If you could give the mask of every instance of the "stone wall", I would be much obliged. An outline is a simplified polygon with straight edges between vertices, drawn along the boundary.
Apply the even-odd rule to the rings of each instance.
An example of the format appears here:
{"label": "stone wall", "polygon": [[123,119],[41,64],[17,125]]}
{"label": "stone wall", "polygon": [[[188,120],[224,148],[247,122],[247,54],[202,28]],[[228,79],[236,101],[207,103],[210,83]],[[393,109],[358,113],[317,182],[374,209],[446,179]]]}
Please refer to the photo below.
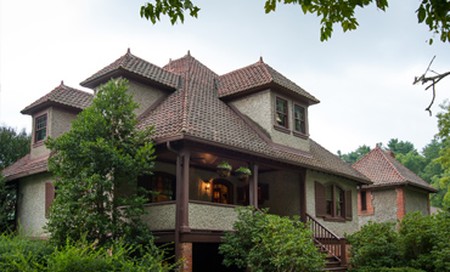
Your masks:
{"label": "stone wall", "polygon": [[365,215],[359,216],[360,225],[362,226],[370,221],[381,222],[389,222],[387,221],[395,222],[397,219],[397,194],[396,190],[391,188],[392,189],[380,190],[373,190],[371,194],[372,198],[367,201],[372,201],[373,211],[374,211],[373,215]]}

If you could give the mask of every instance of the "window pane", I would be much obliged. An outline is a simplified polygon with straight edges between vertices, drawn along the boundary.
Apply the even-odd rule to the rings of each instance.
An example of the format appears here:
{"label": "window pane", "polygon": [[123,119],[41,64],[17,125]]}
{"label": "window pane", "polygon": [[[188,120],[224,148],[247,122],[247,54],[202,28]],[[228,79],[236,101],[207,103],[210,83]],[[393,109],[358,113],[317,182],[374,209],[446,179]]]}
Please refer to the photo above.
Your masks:
{"label": "window pane", "polygon": [[294,107],[294,126],[295,130],[304,134],[306,134],[306,130],[305,113],[305,108],[299,105],[295,104]]}
{"label": "window pane", "polygon": [[288,105],[286,100],[276,97],[276,121],[278,125],[288,128]]}
{"label": "window pane", "polygon": [[35,119],[35,142],[37,142],[45,139],[46,135],[47,116],[46,114],[41,116],[40,116]]}

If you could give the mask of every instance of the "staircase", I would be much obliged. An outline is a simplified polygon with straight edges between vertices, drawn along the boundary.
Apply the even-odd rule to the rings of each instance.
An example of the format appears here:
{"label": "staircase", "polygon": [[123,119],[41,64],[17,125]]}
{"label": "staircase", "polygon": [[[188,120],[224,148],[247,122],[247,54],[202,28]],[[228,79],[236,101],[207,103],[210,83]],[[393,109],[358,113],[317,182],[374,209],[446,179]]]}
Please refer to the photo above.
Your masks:
{"label": "staircase", "polygon": [[348,265],[346,251],[346,240],[337,236],[321,224],[307,213],[306,218],[307,223],[309,223],[313,232],[314,237],[314,241],[318,250],[327,255],[326,260],[326,266],[324,271],[347,271]]}

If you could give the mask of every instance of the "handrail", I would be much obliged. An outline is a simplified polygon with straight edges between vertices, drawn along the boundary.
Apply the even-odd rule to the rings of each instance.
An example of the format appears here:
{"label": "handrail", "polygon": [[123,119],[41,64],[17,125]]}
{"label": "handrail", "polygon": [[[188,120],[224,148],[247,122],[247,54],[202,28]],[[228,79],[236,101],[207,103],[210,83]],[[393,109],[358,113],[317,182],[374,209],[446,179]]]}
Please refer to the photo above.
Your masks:
{"label": "handrail", "polygon": [[327,253],[333,257],[343,265],[347,265],[346,246],[346,239],[338,236],[324,226],[314,218],[308,214],[306,214],[306,222],[310,223],[311,229],[313,233],[315,243],[322,249],[326,251]]}

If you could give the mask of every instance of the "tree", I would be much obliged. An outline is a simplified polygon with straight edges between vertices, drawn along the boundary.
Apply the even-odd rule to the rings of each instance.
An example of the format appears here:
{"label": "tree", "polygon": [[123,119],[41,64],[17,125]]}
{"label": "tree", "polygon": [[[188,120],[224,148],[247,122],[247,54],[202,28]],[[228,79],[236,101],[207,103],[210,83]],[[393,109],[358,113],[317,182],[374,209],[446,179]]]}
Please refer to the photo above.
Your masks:
{"label": "tree", "polygon": [[348,163],[353,164],[365,155],[371,151],[370,147],[366,145],[361,145],[363,146],[359,146],[355,151],[350,152],[346,154],[342,154],[341,151],[338,151],[338,156],[343,160]]}
{"label": "tree", "polygon": [[55,185],[57,189],[56,197],[52,206],[47,229],[51,234],[51,239],[58,244],[64,244],[68,238],[76,242],[82,238],[89,242],[95,242],[102,245],[121,238],[131,242],[147,242],[151,241],[149,230],[140,220],[143,210],[144,197],[138,196],[137,193],[121,194],[119,190],[125,186],[136,188],[136,181],[138,176],[145,173],[150,174],[154,164],[154,146],[150,139],[153,129],[136,130],[137,120],[134,111],[138,106],[126,92],[128,86],[126,80],[120,79],[110,81],[99,88],[92,105],[84,110],[72,124],[71,130],[56,139],[49,139],[46,144],[52,153],[49,163],[49,168],[56,178]]}
{"label": "tree", "polygon": [[6,184],[6,181],[0,172],[0,234],[3,233],[12,231],[14,228],[15,203],[16,197],[15,191]]}
{"label": "tree", "polygon": [[[351,30],[355,30],[358,26],[358,22],[355,16],[355,11],[359,8],[363,8],[374,5],[379,9],[385,11],[388,7],[388,0],[359,0],[347,1],[341,0],[337,1],[323,0],[266,0],[264,7],[266,13],[275,12],[278,3],[299,5],[304,14],[313,14],[317,16],[321,19],[320,37],[321,41],[328,40],[332,34],[334,25],[339,23],[344,32]],[[446,0],[422,0],[416,12],[417,14],[418,23],[427,25],[431,33],[438,34],[441,42],[450,42],[450,3]],[[200,8],[194,4],[191,0],[154,0],[154,3],[147,3],[141,6],[140,15],[151,21],[154,24],[159,21],[162,15],[168,16],[172,24],[179,21],[183,24],[185,11],[192,17],[197,18]],[[430,44],[434,40],[430,37]]]}
{"label": "tree", "polygon": [[417,154],[417,151],[412,143],[408,141],[399,141],[397,138],[393,139],[390,139],[387,145],[390,151],[394,152],[395,155],[401,154],[405,155],[409,153],[410,152],[416,152]]}
{"label": "tree", "polygon": [[442,202],[444,208],[450,209],[450,103],[448,102],[442,106],[443,111],[437,115],[438,119],[438,125],[439,131],[438,136],[441,140],[443,144],[443,148],[439,151],[439,157],[437,160],[444,170],[443,175],[439,178],[438,185],[439,189],[446,193],[443,196],[443,204]]}
{"label": "tree", "polygon": [[5,126],[0,126],[0,170],[8,166],[16,161],[25,155],[30,152],[30,135],[26,133],[24,129],[18,133],[15,129]]}
{"label": "tree", "polygon": [[227,266],[235,265],[242,269],[248,268],[252,271],[264,272],[275,271],[322,271],[324,264],[324,257],[316,248],[311,238],[312,233],[308,226],[307,226],[298,219],[294,219],[268,214],[264,211],[255,210],[254,208],[238,209],[238,219],[234,225],[234,232],[226,233],[224,243],[220,245],[219,249],[220,253],[224,255],[224,264]]}

